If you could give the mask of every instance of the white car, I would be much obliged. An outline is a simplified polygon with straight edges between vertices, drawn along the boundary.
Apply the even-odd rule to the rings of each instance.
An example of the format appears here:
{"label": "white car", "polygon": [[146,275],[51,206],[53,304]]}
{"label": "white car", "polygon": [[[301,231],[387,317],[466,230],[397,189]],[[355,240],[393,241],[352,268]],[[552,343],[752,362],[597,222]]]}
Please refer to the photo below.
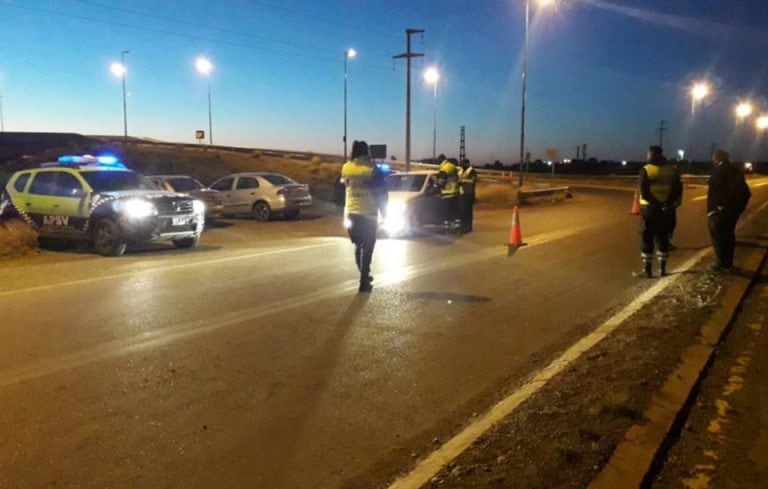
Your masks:
{"label": "white car", "polygon": [[248,214],[258,221],[267,221],[275,214],[281,214],[287,219],[292,220],[298,218],[302,209],[311,206],[312,200],[308,185],[300,184],[281,174],[261,172],[233,174],[215,181],[209,188],[220,191],[222,195],[223,214],[228,215]]}
{"label": "white car", "polygon": [[400,172],[392,173],[386,177],[389,196],[387,215],[382,224],[381,228],[385,234],[391,237],[406,235],[418,230],[427,225],[443,225],[443,204],[440,190],[437,183],[438,171],[430,171]]}

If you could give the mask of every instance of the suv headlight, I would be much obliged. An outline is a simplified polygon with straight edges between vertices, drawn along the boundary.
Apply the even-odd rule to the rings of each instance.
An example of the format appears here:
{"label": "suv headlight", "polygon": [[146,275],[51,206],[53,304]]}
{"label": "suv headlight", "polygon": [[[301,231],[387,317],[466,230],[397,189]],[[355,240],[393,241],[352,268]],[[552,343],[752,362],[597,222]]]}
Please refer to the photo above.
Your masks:
{"label": "suv headlight", "polygon": [[384,230],[390,235],[395,235],[405,230],[406,226],[406,210],[408,206],[403,202],[390,201],[387,206],[387,214],[384,220],[383,225]]}
{"label": "suv headlight", "polygon": [[196,199],[194,200],[193,201],[193,210],[195,214],[204,214],[206,208],[205,203],[201,201]]}
{"label": "suv headlight", "polygon": [[157,214],[156,207],[151,202],[140,199],[131,199],[126,201],[122,205],[122,212],[128,217],[134,219],[140,219],[152,216]]}

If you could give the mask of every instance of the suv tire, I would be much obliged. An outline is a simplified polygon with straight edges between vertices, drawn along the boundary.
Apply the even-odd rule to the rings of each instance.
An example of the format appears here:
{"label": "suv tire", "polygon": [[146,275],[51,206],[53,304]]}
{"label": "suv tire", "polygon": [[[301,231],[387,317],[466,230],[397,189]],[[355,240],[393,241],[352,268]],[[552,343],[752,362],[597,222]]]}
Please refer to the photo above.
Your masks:
{"label": "suv tire", "polygon": [[122,233],[118,225],[113,221],[109,219],[104,219],[98,223],[94,235],[93,245],[95,250],[102,256],[110,256],[117,257],[121,256],[125,253],[127,246],[122,236]]}

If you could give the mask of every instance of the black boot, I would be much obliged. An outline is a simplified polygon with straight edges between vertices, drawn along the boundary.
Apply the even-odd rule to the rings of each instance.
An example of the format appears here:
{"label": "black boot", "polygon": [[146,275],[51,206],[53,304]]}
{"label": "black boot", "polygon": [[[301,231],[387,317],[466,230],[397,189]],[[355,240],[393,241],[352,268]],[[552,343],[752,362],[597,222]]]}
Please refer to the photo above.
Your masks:
{"label": "black boot", "polygon": [[644,266],[642,270],[633,273],[634,276],[638,278],[653,278],[652,269],[652,262],[650,261],[644,260]]}
{"label": "black boot", "polygon": [[359,292],[372,292],[373,287],[372,286],[373,276],[367,275],[361,275],[359,288]]}
{"label": "black boot", "polygon": [[660,266],[660,276],[662,277],[667,276],[667,261],[665,260],[660,260],[659,264]]}

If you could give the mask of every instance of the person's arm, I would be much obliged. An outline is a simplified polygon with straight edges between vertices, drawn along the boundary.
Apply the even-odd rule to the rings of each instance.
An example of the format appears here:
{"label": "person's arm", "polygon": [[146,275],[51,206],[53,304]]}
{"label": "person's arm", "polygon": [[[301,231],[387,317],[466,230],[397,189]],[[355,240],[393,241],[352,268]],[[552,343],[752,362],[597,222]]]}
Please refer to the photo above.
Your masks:
{"label": "person's arm", "polygon": [[727,191],[725,176],[722,169],[722,165],[718,165],[713,168],[709,181],[707,201],[707,210],[710,215],[725,207],[725,203],[724,196]]}
{"label": "person's arm", "polygon": [[675,207],[679,207],[681,205],[683,197],[683,186],[679,170],[676,167],[674,170],[674,178],[672,186],[670,198],[669,202]]}
{"label": "person's arm", "polygon": [[639,190],[641,199],[647,202],[651,205],[657,207],[662,205],[651,192],[650,189],[650,182],[645,168],[641,168],[639,176]]}

